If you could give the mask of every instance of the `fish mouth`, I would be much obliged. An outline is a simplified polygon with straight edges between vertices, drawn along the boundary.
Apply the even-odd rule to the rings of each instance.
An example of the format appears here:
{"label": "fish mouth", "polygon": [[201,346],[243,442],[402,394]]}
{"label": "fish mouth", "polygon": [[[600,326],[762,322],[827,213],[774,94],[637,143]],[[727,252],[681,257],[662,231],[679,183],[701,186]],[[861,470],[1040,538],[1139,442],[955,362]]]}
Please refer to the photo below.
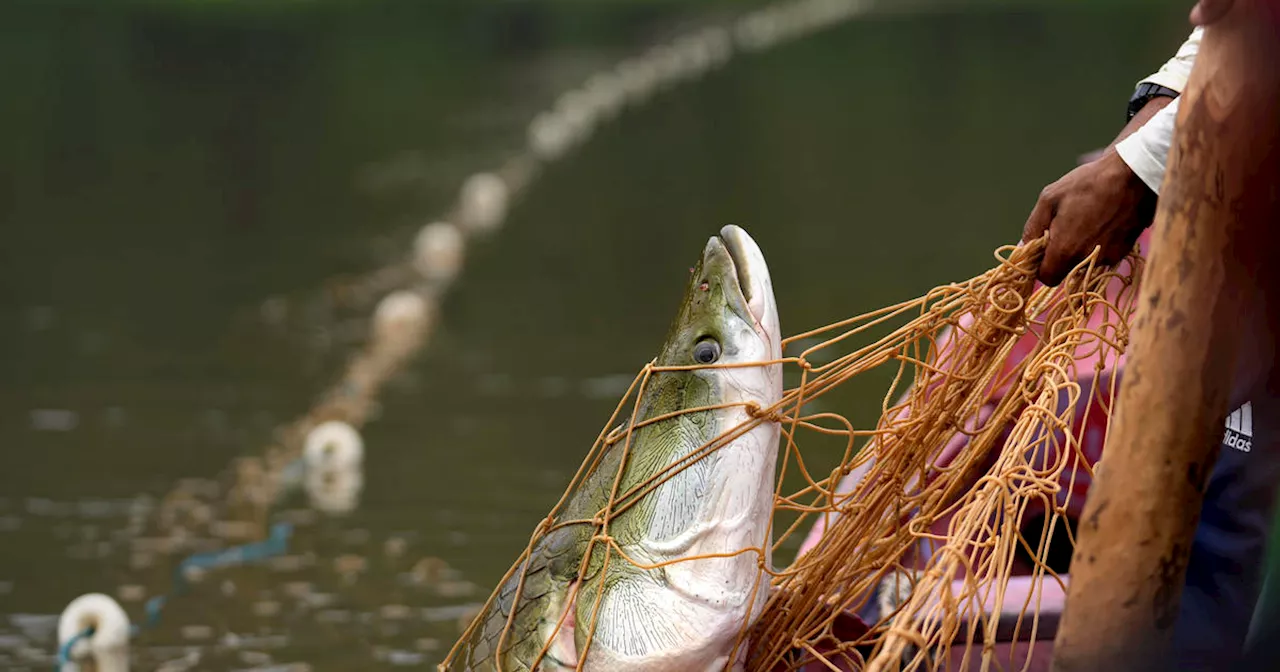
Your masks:
{"label": "fish mouth", "polygon": [[769,290],[767,286],[770,278],[763,254],[753,239],[742,229],[734,224],[722,227],[718,237],[724,248],[735,271],[734,277],[750,312],[757,322],[763,326],[767,318]]}

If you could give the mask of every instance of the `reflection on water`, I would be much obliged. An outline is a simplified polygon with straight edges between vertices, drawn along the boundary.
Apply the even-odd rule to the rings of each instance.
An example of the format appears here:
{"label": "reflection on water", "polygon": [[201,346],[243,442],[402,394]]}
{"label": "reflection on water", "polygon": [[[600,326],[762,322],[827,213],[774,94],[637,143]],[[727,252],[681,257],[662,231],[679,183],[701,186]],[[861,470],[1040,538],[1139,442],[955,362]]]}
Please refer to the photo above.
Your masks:
{"label": "reflection on water", "polygon": [[[168,518],[197,519],[227,496],[228,471],[272,441],[272,429],[307,409],[362,338],[368,314],[332,302],[334,277],[364,273],[403,256],[417,227],[436,216],[463,177],[498,160],[523,142],[525,123],[561,90],[680,22],[667,5],[585,11],[576,6],[397,3],[336,7],[323,4],[278,11],[6,7],[0,10],[0,71],[7,86],[0,143],[1,296],[0,377],[0,667],[33,669],[51,664],[57,612],[77,594],[99,591],[114,595],[137,621],[145,599],[168,592],[181,556],[263,537],[270,522],[203,527],[208,533],[177,541],[156,532]],[[201,575],[134,647],[136,669],[237,669],[299,663],[317,671],[436,663],[559,494],[627,384],[659,344],[702,243],[724,223],[738,223],[761,243],[771,267],[786,332],[792,333],[909,297],[989,267],[991,249],[1014,238],[1038,188],[1116,132],[1132,82],[1162,62],[1184,33],[1182,10],[989,11],[870,18],[732,67],[622,118],[540,179],[501,232],[469,252],[468,266],[425,353],[385,391],[366,436],[361,507],[347,516],[320,515],[298,491],[276,504],[274,518],[297,525],[287,555]],[[884,380],[873,376],[825,400],[864,425],[874,421]],[[1105,48],[1081,50],[1082,35]]]}

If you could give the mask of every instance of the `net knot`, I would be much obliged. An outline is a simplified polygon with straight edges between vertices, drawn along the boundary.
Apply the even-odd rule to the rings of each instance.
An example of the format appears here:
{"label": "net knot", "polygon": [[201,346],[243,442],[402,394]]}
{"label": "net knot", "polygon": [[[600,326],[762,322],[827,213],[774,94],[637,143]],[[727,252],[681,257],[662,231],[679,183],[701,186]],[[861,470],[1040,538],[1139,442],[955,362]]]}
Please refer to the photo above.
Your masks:
{"label": "net knot", "polygon": [[753,418],[768,420],[774,422],[783,422],[783,417],[774,409],[763,410],[760,405],[754,401],[749,401],[745,403],[745,409],[748,415]]}

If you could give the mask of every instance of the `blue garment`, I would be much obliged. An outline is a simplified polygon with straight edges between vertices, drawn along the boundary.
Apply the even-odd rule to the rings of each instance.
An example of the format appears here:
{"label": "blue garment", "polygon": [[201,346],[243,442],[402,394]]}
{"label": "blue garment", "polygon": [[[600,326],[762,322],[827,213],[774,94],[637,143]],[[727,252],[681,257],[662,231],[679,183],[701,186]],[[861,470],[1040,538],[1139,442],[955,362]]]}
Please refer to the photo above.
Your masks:
{"label": "blue garment", "polygon": [[1207,486],[1200,521],[1193,541],[1179,616],[1174,632],[1173,663],[1180,670],[1215,670],[1236,669],[1261,589],[1277,482],[1280,482],[1280,452],[1274,441],[1275,406],[1266,399],[1258,398],[1229,415],[1223,445]]}

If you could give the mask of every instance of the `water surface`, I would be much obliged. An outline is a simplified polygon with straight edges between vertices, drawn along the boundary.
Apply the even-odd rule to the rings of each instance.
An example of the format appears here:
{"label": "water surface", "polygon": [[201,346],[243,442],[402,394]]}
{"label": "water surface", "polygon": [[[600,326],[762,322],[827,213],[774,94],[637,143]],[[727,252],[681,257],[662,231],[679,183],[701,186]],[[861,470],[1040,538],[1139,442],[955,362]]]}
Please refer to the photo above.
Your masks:
{"label": "water surface", "polygon": [[[317,4],[276,11],[15,5],[0,7],[0,67],[8,101],[0,110],[0,321],[0,447],[0,668],[48,669],[56,614],[78,593],[106,591],[140,619],[142,598],[167,591],[176,561],[144,537],[174,489],[207,490],[238,456],[261,454],[275,427],[306,411],[361,341],[368,310],[348,310],[327,300],[336,277],[368,272],[403,256],[417,227],[439,214],[468,173],[491,168],[523,143],[525,123],[565,88],[680,24],[693,10],[660,3],[587,11],[577,5],[400,3]],[[786,332],[793,333],[892,303],[990,268],[993,248],[1014,241],[1039,189],[1117,132],[1134,81],[1159,66],[1186,33],[1184,10],[1037,8],[1020,11],[975,8],[868,18],[769,54],[738,59],[730,68],[628,113],[540,177],[497,236],[470,250],[466,272],[445,304],[430,346],[385,390],[377,418],[364,429],[368,453],[362,505],[348,517],[308,519],[299,497],[281,503],[277,514],[306,523],[281,561],[212,573],[166,609],[159,627],[137,640],[133,667],[153,670],[164,660],[220,671],[300,662],[315,670],[372,669],[437,663],[456,636],[460,611],[484,598],[562,490],[631,376],[656,352],[704,239],[727,222],[746,227],[768,255]],[[871,376],[823,402],[864,426],[874,422],[886,378]]]}

